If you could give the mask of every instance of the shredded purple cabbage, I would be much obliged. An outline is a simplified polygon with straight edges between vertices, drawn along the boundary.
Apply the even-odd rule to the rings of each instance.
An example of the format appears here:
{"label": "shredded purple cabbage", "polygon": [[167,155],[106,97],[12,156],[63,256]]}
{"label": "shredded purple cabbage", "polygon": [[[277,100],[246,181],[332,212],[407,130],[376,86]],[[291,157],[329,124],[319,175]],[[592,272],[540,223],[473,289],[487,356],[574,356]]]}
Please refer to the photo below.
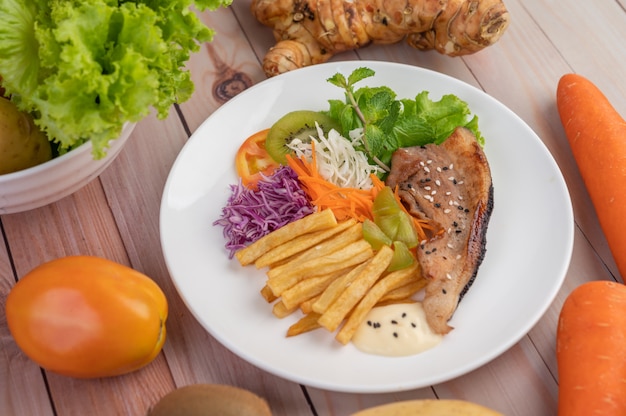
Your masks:
{"label": "shredded purple cabbage", "polygon": [[229,186],[232,192],[226,205],[222,210],[222,216],[212,225],[220,225],[224,227],[223,234],[227,241],[225,246],[229,251],[229,258],[233,257],[236,251],[248,245],[269,233],[289,223],[313,213],[315,209],[308,198],[297,178],[297,174],[289,166],[281,166],[270,176],[266,176],[258,182],[257,190],[253,190],[243,185],[240,180],[238,184]]}

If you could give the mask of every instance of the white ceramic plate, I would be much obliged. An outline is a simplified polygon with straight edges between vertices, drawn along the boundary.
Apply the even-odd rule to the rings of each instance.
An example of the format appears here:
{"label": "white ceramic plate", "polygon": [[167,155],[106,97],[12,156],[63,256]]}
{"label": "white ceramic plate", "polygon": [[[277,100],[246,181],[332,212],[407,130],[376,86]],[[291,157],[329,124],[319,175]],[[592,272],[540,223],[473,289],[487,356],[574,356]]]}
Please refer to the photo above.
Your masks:
{"label": "white ceramic plate", "polygon": [[[261,82],[229,101],[216,111],[199,127],[179,154],[165,186],[161,210],[161,243],[171,276],[186,305],[208,332],[237,355],[268,372],[305,385],[337,391],[367,393],[399,391],[437,384],[462,375],[494,359],[522,338],[544,314],[562,284],[573,249],[573,214],[568,192],[561,173],[547,149],[533,131],[510,110],[480,90],[445,75],[411,66],[391,63],[352,61],[318,65],[295,71]],[[330,98],[343,99],[343,91],[325,81],[337,72],[347,75],[358,66],[366,66],[377,72],[366,84],[390,86],[401,97],[412,98],[424,89],[434,101],[451,92],[466,101],[479,119],[479,125],[486,139],[485,149],[492,170],[495,193],[495,205],[487,235],[487,252],[474,284],[459,306],[451,322],[455,328],[436,348],[415,356],[392,358],[364,354],[351,345],[341,346],[330,333],[320,330],[290,338],[284,337],[287,329],[298,316],[276,319],[259,293],[265,281],[265,273],[252,267],[242,268],[235,259],[229,260],[221,227],[213,226],[230,194],[229,186],[237,181],[233,160],[239,145],[251,134],[270,125],[282,115],[296,109],[324,110]]]}

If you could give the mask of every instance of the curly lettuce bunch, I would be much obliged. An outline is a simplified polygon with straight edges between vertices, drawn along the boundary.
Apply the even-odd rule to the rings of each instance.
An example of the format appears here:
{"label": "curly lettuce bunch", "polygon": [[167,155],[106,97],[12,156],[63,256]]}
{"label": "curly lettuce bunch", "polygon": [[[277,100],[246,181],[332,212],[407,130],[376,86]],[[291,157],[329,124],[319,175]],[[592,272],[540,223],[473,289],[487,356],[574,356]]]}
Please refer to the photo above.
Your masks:
{"label": "curly lettuce bunch", "polygon": [[201,43],[211,41],[215,32],[204,25],[190,7],[194,6],[199,10],[213,10],[230,4],[232,0],[159,0],[120,1],[113,0],[0,0],[0,75],[2,86],[21,110],[32,113],[36,122],[63,153],[91,139],[95,158],[105,155],[109,141],[118,137],[125,122],[138,122],[154,108],[159,118],[165,118],[172,104],[189,100],[194,88],[189,73],[184,67],[191,53],[198,50]]}

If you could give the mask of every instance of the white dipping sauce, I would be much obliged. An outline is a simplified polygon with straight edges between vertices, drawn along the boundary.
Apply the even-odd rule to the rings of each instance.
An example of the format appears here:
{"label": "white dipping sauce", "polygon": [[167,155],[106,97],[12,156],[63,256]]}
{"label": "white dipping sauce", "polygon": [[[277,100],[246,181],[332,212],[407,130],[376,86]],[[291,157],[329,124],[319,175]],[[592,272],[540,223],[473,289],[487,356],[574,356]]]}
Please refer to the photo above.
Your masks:
{"label": "white dipping sauce", "polygon": [[443,337],[439,334],[434,333],[427,324],[425,314],[421,302],[393,304],[373,308],[368,314],[353,336],[352,341],[355,346],[362,351],[368,353],[387,356],[404,356],[417,354],[438,345]]}

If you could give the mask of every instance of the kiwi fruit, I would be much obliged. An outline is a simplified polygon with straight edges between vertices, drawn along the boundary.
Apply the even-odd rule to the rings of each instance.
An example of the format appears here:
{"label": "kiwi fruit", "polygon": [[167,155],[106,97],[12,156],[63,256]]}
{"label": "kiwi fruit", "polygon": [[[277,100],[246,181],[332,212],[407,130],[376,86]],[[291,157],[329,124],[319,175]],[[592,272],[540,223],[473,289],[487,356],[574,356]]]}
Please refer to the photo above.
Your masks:
{"label": "kiwi fruit", "polygon": [[267,135],[265,147],[269,155],[277,162],[283,165],[287,165],[286,155],[291,152],[287,146],[293,139],[298,138],[304,141],[309,141],[310,136],[317,136],[316,121],[321,128],[326,133],[333,129],[341,131],[339,123],[324,113],[310,110],[296,110],[286,114],[272,125]]}
{"label": "kiwi fruit", "polygon": [[265,400],[250,391],[233,386],[217,384],[200,384],[188,385],[175,389],[164,396],[153,406],[147,411],[147,416],[271,416],[272,413],[268,404]]}

